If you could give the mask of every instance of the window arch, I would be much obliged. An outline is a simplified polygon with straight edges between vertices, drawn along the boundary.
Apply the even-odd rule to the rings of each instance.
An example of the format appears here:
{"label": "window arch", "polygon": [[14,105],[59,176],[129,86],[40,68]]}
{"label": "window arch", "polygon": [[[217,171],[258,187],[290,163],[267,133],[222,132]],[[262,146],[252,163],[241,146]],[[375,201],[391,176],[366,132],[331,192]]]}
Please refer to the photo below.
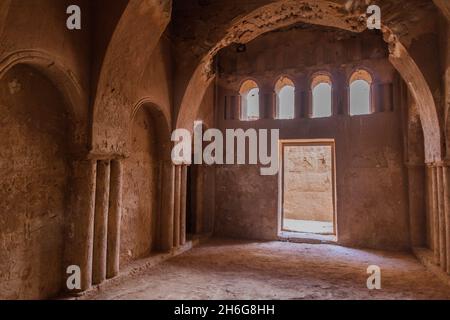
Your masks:
{"label": "window arch", "polygon": [[260,115],[259,100],[259,88],[256,82],[252,80],[246,80],[242,85],[240,90],[241,104],[241,120],[255,120],[259,119]]}
{"label": "window arch", "polygon": [[319,74],[314,77],[312,81],[311,87],[312,91],[312,117],[315,118],[328,117],[332,115],[332,81],[330,76],[325,74]]}
{"label": "window arch", "polygon": [[373,80],[371,76],[367,71],[363,70],[356,70],[352,75],[349,82],[350,98],[350,115],[359,115],[370,114],[372,110],[372,102],[371,104],[372,94],[371,88]]}
{"label": "window arch", "polygon": [[295,86],[292,80],[286,77],[281,77],[277,82],[275,86],[276,98],[276,119],[293,119],[295,114]]}

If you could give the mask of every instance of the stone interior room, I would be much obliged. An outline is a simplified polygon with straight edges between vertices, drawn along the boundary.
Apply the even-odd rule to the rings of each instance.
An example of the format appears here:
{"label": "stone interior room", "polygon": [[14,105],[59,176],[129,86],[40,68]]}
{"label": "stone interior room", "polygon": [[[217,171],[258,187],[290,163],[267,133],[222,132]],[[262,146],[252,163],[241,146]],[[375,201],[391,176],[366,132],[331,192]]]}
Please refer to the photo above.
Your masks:
{"label": "stone interior room", "polygon": [[[83,299],[87,300],[158,299],[450,299],[450,0],[88,0],[0,0],[0,272],[0,300]],[[178,129],[192,130],[201,121],[203,130],[279,130],[277,146],[270,151],[279,157],[279,169],[276,175],[260,175],[261,164],[193,164],[172,162],[173,132]],[[381,9],[381,28],[367,28],[367,5],[378,5]],[[368,266],[380,267],[383,287],[372,290],[367,287]],[[68,6],[81,8],[80,28],[68,29]],[[73,289],[68,285],[73,265],[80,271],[78,285]]]}

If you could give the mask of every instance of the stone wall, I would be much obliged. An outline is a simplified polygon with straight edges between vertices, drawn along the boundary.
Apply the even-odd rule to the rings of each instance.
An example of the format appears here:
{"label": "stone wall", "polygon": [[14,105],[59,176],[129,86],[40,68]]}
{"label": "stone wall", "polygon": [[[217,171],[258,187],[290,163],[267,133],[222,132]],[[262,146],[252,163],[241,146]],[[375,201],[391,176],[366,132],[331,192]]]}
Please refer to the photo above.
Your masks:
{"label": "stone wall", "polygon": [[24,299],[45,298],[57,294],[60,289],[63,268],[62,262],[64,243],[64,220],[70,170],[67,160],[68,146],[68,125],[67,110],[58,91],[49,80],[30,67],[19,65],[9,71],[0,82],[0,139],[5,147],[0,150],[0,197],[3,206],[0,212],[0,285],[0,299]]}
{"label": "stone wall", "polygon": [[158,182],[159,168],[157,142],[154,121],[143,107],[138,112],[133,120],[131,150],[130,157],[124,161],[124,174],[122,219],[121,230],[121,256],[120,263],[124,265],[133,260],[148,256],[153,249],[156,237],[158,213]]}
{"label": "stone wall", "polygon": [[334,164],[333,147],[329,145],[314,145],[292,146],[286,145],[283,150],[283,166],[282,170],[284,178],[283,187],[283,216],[286,219],[334,222]]}
{"label": "stone wall", "polygon": [[[220,128],[249,128],[280,129],[280,139],[334,139],[336,144],[336,205],[338,243],[351,246],[388,249],[403,249],[409,247],[409,235],[405,170],[403,163],[403,149],[401,112],[395,96],[396,75],[387,58],[386,46],[378,34],[370,33],[354,36],[332,30],[299,26],[282,32],[276,32],[260,37],[247,45],[244,53],[238,53],[235,46],[220,53],[220,89],[218,111]],[[279,180],[277,176],[260,176],[258,166],[222,166],[217,169],[216,190],[216,233],[224,236],[243,237],[254,239],[276,239],[279,231]],[[348,80],[357,68],[363,68],[371,73],[373,80],[372,89],[373,113],[369,115],[348,116]],[[327,72],[333,80],[333,117],[311,119],[311,78],[318,72]],[[291,120],[274,120],[274,85],[281,75],[290,77],[296,85],[296,118]],[[239,121],[239,85],[249,78],[255,80],[260,88],[260,107],[262,119],[255,121]]]}

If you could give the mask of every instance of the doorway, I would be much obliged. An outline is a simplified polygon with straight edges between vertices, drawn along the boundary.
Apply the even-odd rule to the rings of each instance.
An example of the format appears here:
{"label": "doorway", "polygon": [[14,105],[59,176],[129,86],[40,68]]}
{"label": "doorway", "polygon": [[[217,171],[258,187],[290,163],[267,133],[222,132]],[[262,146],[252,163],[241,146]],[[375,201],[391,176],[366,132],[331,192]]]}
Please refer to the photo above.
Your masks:
{"label": "doorway", "polygon": [[295,141],[281,141],[282,171],[280,184],[281,204],[281,232],[305,233],[321,235],[336,235],[335,174],[335,140],[295,140]]}
{"label": "doorway", "polygon": [[187,167],[187,179],[186,202],[186,233],[188,239],[192,239],[202,233],[203,205],[202,201],[203,179],[203,167],[199,165],[191,165]]}

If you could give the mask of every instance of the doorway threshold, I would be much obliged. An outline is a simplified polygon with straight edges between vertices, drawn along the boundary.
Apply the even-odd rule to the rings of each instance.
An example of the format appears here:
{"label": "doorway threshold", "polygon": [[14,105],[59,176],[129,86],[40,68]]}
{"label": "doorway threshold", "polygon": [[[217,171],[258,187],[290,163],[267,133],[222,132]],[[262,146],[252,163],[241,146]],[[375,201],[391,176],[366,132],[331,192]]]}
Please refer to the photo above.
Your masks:
{"label": "doorway threshold", "polygon": [[278,236],[280,241],[292,242],[297,243],[322,244],[337,244],[337,237],[334,235],[328,235],[308,233],[296,232],[285,231],[281,231]]}

